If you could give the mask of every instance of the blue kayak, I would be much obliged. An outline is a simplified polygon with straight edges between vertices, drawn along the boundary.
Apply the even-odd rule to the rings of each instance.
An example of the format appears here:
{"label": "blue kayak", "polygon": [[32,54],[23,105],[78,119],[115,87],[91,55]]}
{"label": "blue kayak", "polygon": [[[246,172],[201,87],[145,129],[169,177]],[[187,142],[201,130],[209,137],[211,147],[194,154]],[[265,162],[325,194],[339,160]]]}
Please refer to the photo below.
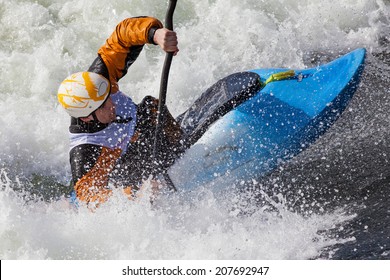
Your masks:
{"label": "blue kayak", "polygon": [[219,81],[209,89],[185,112],[177,118],[186,133],[187,149],[167,171],[177,190],[192,190],[202,185],[216,190],[222,190],[230,187],[234,184],[239,187],[241,181],[260,178],[271,172],[283,162],[303,151],[331,126],[347,106],[358,86],[364,65],[366,49],[358,49],[327,64],[313,68],[301,70],[278,69],[259,69],[233,74]]}

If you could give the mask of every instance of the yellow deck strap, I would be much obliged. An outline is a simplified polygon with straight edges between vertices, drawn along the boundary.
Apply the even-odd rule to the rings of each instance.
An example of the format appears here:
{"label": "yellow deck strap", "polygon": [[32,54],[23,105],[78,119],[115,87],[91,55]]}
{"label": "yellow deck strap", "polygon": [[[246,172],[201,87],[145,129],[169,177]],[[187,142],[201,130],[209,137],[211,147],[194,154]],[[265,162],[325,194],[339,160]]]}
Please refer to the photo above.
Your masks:
{"label": "yellow deck strap", "polygon": [[296,75],[294,70],[287,70],[289,71],[285,71],[273,74],[268,77],[264,84],[264,86],[271,82],[284,80],[295,76]]}

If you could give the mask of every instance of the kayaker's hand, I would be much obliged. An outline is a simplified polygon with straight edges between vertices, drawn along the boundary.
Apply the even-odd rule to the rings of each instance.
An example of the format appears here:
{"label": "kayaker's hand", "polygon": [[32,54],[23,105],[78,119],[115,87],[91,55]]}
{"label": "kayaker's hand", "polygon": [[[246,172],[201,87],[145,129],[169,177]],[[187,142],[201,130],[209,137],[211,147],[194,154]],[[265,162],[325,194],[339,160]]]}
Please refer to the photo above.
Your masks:
{"label": "kayaker's hand", "polygon": [[153,38],[154,42],[160,46],[164,51],[169,52],[173,52],[175,56],[179,51],[178,46],[178,42],[176,32],[169,30],[165,28],[160,28],[162,29],[157,29],[155,33]]}

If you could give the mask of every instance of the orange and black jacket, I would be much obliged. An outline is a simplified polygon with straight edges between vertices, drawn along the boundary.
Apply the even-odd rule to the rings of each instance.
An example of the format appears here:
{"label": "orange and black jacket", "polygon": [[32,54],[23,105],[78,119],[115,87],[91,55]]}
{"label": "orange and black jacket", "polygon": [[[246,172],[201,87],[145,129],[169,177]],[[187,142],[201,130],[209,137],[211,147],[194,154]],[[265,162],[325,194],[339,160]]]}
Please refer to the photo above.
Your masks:
{"label": "orange and black jacket", "polygon": [[[115,94],[119,90],[118,85],[118,81],[126,74],[128,69],[135,61],[146,43],[154,44],[153,37],[156,30],[163,27],[161,22],[155,18],[147,17],[138,17],[134,18],[128,18],[119,23],[112,34],[98,52],[98,56],[94,61],[88,70],[102,75],[111,81],[111,94]],[[83,144],[73,148],[70,152],[70,160],[72,175],[72,179],[77,199],[86,203],[94,203],[98,204],[107,200],[112,191],[107,186],[110,174],[113,170],[122,152],[118,149],[112,149],[96,145],[87,144]],[[108,126],[97,122],[87,123],[72,117],[69,129],[71,133],[91,133],[99,131]],[[126,193],[131,194],[131,189],[127,189]]]}

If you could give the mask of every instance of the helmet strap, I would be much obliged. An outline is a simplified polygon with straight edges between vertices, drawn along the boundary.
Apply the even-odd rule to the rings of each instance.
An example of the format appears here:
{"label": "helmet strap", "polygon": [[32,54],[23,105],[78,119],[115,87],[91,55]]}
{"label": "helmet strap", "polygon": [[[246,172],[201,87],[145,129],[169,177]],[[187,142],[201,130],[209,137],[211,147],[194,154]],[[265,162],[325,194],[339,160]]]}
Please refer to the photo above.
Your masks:
{"label": "helmet strap", "polygon": [[93,118],[93,119],[96,123],[100,123],[100,122],[97,117],[95,112],[94,110],[91,114]]}

